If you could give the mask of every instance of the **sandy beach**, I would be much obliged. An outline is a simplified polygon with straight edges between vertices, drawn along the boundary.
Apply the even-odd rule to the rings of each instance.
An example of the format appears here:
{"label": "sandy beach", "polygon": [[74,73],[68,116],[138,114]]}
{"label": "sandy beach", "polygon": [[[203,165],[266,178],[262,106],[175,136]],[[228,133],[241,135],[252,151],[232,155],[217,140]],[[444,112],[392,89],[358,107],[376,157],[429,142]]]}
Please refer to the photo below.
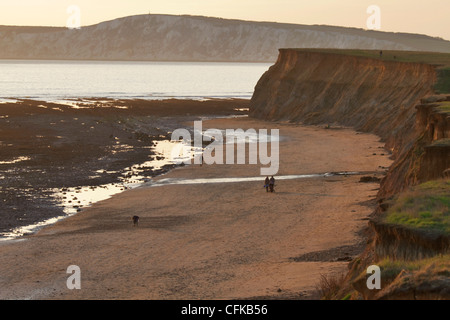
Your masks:
{"label": "sandy beach", "polygon": [[[174,169],[141,187],[118,194],[21,240],[0,243],[0,299],[146,299],[159,300],[214,299],[318,299],[316,289],[321,275],[338,275],[346,272],[349,260],[361,252],[365,244],[364,230],[367,225],[367,218],[372,213],[379,184],[359,182],[362,175],[382,177],[391,161],[378,137],[344,128],[329,128],[260,121],[246,118],[203,120],[203,128],[233,129],[231,128],[280,129],[280,170],[276,176],[333,172],[365,172],[357,175],[342,175],[285,180],[277,179],[276,193],[267,193],[263,187],[264,176],[258,181],[155,186],[156,182],[165,179],[184,179],[242,177],[258,177],[260,165],[188,165]],[[69,276],[66,269],[71,265],[78,265],[81,271],[81,290],[69,290],[65,284]],[[140,217],[139,227],[133,227],[130,218],[133,214]]]}

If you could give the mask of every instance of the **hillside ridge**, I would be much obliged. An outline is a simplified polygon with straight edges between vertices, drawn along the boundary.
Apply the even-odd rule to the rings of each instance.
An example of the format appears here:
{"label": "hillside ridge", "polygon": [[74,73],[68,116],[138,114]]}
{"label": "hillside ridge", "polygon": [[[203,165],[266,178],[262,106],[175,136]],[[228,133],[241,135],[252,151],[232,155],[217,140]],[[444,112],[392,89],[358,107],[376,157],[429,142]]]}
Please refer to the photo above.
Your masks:
{"label": "hillside ridge", "polygon": [[146,14],[124,17],[72,30],[60,27],[0,26],[0,59],[108,60],[151,61],[219,61],[242,62],[276,62],[279,48],[293,47],[302,48],[316,48],[400,50],[450,52],[450,41],[424,35],[375,31],[362,29],[317,25],[306,25],[271,22],[259,22],[198,16]]}

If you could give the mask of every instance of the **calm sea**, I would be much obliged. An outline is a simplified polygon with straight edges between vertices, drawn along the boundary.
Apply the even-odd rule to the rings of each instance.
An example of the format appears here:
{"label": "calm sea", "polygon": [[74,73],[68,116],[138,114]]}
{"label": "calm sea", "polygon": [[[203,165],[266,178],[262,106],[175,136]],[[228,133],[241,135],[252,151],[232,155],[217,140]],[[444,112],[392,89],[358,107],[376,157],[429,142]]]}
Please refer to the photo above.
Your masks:
{"label": "calm sea", "polygon": [[24,60],[0,60],[0,100],[7,101],[8,99],[23,98],[51,101],[78,98],[85,98],[148,99],[185,98],[192,99],[215,98],[251,98],[255,85],[264,72],[270,67],[270,63],[215,63],[169,62],[113,62],[91,61],[46,61]]}

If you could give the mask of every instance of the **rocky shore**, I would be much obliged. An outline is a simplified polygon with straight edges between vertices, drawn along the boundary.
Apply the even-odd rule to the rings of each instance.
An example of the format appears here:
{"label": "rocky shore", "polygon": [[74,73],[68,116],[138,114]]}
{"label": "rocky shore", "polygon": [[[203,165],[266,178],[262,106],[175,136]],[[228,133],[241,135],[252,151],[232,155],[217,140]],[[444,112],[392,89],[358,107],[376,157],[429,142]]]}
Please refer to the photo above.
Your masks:
{"label": "rocky shore", "polygon": [[130,184],[142,183],[173,168],[173,164],[164,161],[164,156],[158,153],[157,142],[170,140],[170,134],[174,129],[185,126],[184,122],[205,117],[244,115],[248,106],[248,100],[212,100],[206,101],[184,100],[123,100],[104,99],[71,100],[52,103],[43,101],[20,100],[15,103],[0,103],[0,198],[1,208],[0,231],[3,237],[21,235],[22,231],[19,227],[24,227],[80,210],[92,200],[84,203],[79,194],[85,189],[93,191],[99,188],[102,194],[119,192],[126,189]]}

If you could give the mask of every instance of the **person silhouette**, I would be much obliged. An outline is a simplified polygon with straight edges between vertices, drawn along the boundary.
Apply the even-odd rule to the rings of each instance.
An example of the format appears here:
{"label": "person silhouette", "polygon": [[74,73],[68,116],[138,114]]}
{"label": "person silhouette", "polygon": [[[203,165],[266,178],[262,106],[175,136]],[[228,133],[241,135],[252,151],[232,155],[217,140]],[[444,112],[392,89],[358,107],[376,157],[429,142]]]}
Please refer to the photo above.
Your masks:
{"label": "person silhouette", "polygon": [[273,176],[272,175],[269,181],[269,186],[270,192],[274,192],[274,190],[275,180]]}
{"label": "person silhouette", "polygon": [[269,178],[268,175],[265,179],[264,186],[266,190],[266,192],[269,192]]}

